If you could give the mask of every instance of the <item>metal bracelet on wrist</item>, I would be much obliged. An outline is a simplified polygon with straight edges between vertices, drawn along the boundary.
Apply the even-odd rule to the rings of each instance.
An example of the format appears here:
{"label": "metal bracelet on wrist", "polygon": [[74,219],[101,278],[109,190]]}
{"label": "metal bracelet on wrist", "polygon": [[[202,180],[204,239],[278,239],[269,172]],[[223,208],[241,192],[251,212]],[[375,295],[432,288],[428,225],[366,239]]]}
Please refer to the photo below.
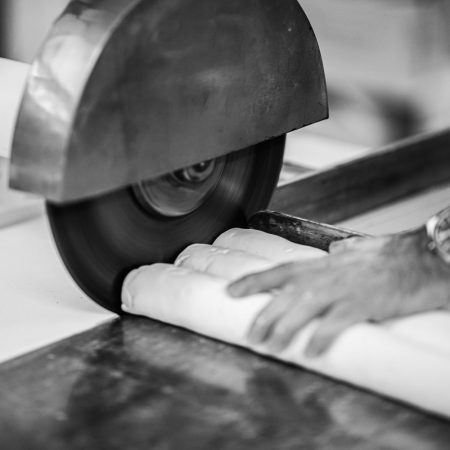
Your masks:
{"label": "metal bracelet on wrist", "polygon": [[429,239],[428,248],[447,264],[450,264],[450,206],[430,218],[425,225],[427,234]]}

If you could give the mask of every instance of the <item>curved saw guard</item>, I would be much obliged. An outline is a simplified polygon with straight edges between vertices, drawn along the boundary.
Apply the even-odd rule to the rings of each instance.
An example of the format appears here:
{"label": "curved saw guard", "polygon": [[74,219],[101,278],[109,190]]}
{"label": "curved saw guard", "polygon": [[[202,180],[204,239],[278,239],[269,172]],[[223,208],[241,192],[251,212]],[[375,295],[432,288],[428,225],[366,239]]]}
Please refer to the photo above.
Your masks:
{"label": "curved saw guard", "polygon": [[328,114],[325,78],[318,44],[309,22],[296,0],[92,0],[72,1],[55,24],[31,69],[18,118],[13,145],[10,175],[11,187],[39,194],[54,202],[79,200],[167,173],[247,147],[326,118]]}

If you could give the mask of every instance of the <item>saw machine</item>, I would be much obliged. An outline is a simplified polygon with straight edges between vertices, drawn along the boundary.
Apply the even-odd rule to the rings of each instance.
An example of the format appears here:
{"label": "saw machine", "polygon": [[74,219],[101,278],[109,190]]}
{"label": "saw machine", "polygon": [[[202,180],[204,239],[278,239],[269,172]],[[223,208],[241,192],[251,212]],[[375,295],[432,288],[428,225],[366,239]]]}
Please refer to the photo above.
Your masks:
{"label": "saw machine", "polygon": [[319,48],[310,23],[296,0],[91,0],[72,1],[55,23],[31,68],[22,101],[14,135],[10,172],[10,187],[45,196],[52,231],[61,256],[72,276],[86,293],[105,308],[119,312],[122,280],[131,269],[155,262],[170,262],[187,245],[196,242],[210,243],[219,234],[228,228],[245,225],[249,216],[268,205],[277,183],[282,163],[286,133],[326,118],[328,114],[325,79]]}

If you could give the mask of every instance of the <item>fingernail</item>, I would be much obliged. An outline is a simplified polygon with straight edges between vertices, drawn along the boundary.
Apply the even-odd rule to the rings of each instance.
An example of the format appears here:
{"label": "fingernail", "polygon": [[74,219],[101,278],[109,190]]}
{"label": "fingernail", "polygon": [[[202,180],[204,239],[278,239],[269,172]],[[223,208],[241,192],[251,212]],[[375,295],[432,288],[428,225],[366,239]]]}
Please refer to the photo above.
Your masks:
{"label": "fingernail", "polygon": [[250,345],[257,346],[262,344],[263,343],[261,339],[253,334],[249,334],[248,339]]}
{"label": "fingernail", "polygon": [[305,357],[310,358],[316,358],[314,357],[318,356],[315,351],[308,348],[307,348],[304,353]]}
{"label": "fingernail", "polygon": [[278,342],[270,342],[267,346],[268,351],[273,354],[276,354],[281,352],[286,348]]}
{"label": "fingernail", "polygon": [[315,358],[319,357],[323,353],[324,349],[314,345],[308,345],[306,349],[305,350],[304,355],[308,358]]}
{"label": "fingernail", "polygon": [[240,284],[232,284],[227,287],[227,291],[229,295],[236,298],[241,296],[242,294],[241,292],[242,290],[239,285]]}
{"label": "fingernail", "polygon": [[251,344],[254,345],[259,345],[263,343],[264,341],[265,335],[265,331],[262,329],[253,327],[250,331],[248,335],[248,339]]}

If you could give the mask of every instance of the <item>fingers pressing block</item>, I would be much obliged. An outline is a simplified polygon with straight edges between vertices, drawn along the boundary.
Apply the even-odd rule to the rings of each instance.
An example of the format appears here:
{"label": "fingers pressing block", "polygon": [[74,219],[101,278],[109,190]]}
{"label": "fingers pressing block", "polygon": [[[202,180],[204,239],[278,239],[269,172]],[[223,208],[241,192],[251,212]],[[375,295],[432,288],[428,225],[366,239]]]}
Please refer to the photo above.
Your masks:
{"label": "fingers pressing block", "polygon": [[281,287],[292,277],[292,271],[290,270],[291,264],[284,264],[265,271],[253,274],[250,274],[240,279],[229,285],[228,290],[229,294],[234,297],[243,297],[255,294],[257,293],[270,291]]}

